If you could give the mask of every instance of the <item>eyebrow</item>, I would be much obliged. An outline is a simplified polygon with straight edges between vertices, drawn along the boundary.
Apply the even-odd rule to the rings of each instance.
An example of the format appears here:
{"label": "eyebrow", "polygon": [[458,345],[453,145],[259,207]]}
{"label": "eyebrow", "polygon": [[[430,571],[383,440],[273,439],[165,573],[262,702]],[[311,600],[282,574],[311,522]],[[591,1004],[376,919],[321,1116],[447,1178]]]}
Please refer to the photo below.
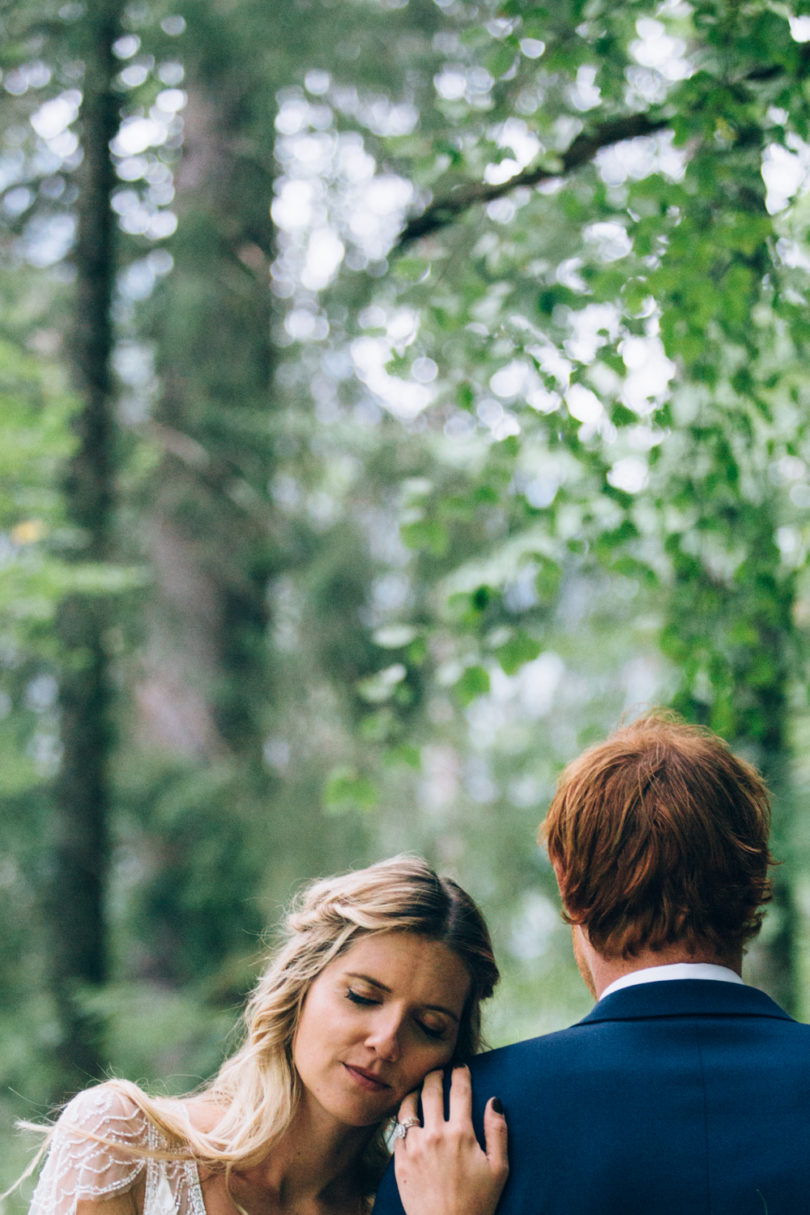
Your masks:
{"label": "eyebrow", "polygon": [[[363,980],[378,989],[390,995],[391,991],[389,987],[376,978],[360,972],[347,972],[347,977]],[[459,1017],[450,1009],[442,1005],[436,1004],[427,1004],[422,1006],[428,1010],[444,1013],[459,1024]]]}

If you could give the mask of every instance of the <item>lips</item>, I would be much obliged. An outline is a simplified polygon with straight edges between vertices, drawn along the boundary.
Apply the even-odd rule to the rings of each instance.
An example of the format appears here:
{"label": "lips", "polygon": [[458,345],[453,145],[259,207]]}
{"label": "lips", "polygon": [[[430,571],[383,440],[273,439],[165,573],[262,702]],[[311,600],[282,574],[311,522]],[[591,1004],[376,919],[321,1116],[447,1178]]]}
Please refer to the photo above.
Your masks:
{"label": "lips", "polygon": [[391,1085],[383,1081],[378,1075],[364,1068],[344,1063],[343,1066],[355,1082],[365,1091],[379,1093],[390,1089]]}

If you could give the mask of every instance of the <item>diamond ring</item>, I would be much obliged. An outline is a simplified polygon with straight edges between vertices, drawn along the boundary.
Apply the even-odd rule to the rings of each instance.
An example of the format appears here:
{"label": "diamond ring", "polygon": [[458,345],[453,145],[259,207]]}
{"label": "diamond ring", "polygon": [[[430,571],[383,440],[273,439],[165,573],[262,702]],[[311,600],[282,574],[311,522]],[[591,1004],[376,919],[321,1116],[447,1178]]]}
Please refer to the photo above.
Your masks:
{"label": "diamond ring", "polygon": [[415,1126],[421,1126],[421,1121],[415,1117],[410,1117],[401,1122],[397,1121],[393,1134],[393,1139],[405,1139],[409,1129]]}

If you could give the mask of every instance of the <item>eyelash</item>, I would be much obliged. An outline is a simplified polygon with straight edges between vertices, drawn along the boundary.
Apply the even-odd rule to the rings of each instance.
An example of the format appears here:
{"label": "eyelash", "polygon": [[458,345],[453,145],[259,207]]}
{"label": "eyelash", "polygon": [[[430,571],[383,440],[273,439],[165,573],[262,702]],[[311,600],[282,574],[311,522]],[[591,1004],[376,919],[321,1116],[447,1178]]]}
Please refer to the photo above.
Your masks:
{"label": "eyelash", "polygon": [[422,1032],[430,1039],[434,1041],[440,1041],[444,1039],[446,1035],[445,1029],[433,1029],[421,1022],[417,1022]]}
{"label": "eyelash", "polygon": [[[380,1003],[377,1000],[364,996],[350,988],[346,990],[346,998],[351,1002],[357,1005],[365,1007],[374,1005]],[[441,1041],[446,1035],[445,1029],[433,1029],[417,1019],[416,1024],[423,1034],[429,1039],[433,1041]]]}
{"label": "eyelash", "polygon": [[346,992],[346,998],[356,1004],[363,1006],[371,1006],[380,1002],[371,998],[363,996],[349,988]]}

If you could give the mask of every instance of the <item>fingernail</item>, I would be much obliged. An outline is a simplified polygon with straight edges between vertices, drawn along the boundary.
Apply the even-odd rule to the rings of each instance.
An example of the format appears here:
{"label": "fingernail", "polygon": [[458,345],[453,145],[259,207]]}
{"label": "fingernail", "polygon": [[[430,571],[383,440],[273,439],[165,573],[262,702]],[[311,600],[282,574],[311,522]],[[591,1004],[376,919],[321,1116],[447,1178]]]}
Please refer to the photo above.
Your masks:
{"label": "fingernail", "polygon": [[496,1113],[500,1114],[504,1114],[504,1108],[500,1098],[496,1097],[492,1101],[492,1108]]}

